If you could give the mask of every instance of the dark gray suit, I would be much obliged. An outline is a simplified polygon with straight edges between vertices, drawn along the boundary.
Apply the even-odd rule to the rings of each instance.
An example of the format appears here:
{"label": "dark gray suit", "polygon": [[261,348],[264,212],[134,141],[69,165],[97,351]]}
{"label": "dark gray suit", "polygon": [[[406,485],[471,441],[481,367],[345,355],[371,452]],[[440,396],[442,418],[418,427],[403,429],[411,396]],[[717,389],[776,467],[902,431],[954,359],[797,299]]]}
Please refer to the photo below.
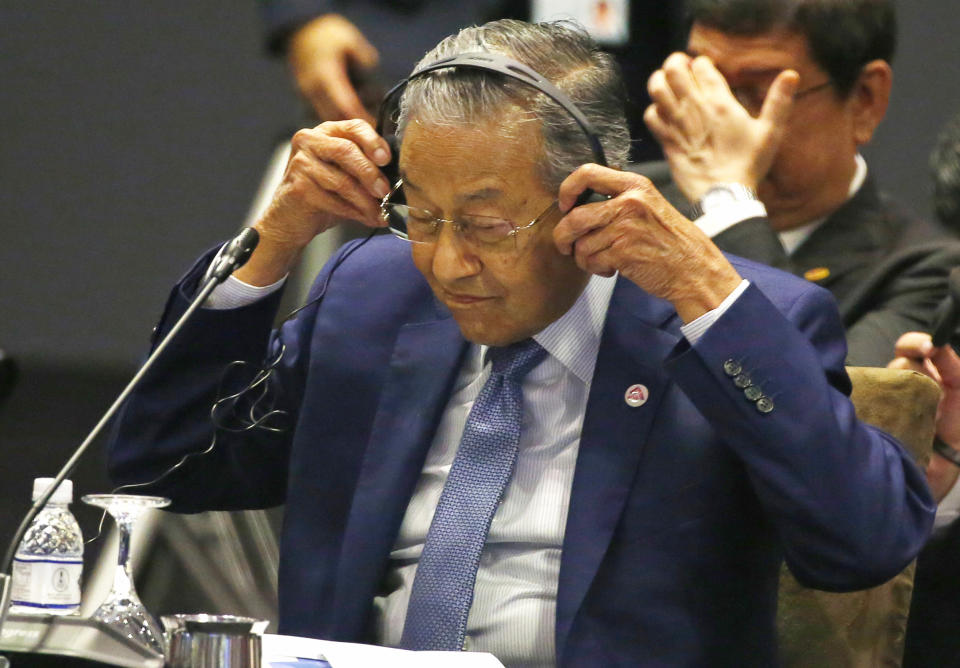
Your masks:
{"label": "dark gray suit", "polygon": [[[764,219],[751,219],[735,225],[713,239],[722,250],[788,271],[802,277],[825,275],[814,282],[830,291],[837,301],[847,335],[848,351],[847,364],[855,366],[884,366],[893,357],[894,343],[906,331],[929,330],[932,313],[947,293],[947,279],[950,269],[960,265],[960,243],[943,228],[911,214],[878,191],[869,176],[856,195],[828,218],[791,256],[787,256],[777,236]],[[635,171],[649,176],[673,204],[689,215],[690,206],[669,180],[669,171],[663,162],[636,165]]]}
{"label": "dark gray suit", "polygon": [[879,193],[869,177],[856,195],[832,215],[788,258],[784,252],[772,230],[762,221],[749,221],[753,234],[735,226],[714,239],[721,249],[788,270],[801,277],[825,268],[830,274],[814,282],[830,290],[836,299],[847,332],[849,366],[884,366],[893,356],[894,343],[903,332],[929,329],[931,314],[946,294],[947,277],[951,267],[960,266],[960,243],[948,236],[944,230],[921,218],[910,215],[896,204]]}

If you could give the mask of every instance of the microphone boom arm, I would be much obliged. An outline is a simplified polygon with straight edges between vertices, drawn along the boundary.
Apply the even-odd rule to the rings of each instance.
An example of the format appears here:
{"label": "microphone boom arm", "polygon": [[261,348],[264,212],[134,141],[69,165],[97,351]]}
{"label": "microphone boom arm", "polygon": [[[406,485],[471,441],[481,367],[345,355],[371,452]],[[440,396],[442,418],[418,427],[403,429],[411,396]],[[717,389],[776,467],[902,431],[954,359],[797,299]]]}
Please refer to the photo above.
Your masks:
{"label": "microphone boom arm", "polygon": [[64,480],[73,472],[82,456],[100,434],[160,355],[193,314],[203,304],[219,283],[223,282],[230,274],[244,264],[260,239],[255,229],[247,227],[227,245],[215,271],[211,273],[189,306],[159,344],[81,444],[60,470],[45,493],[34,502],[15,533],[0,564],[0,634],[7,615],[11,598],[12,566],[16,551],[30,525]]}

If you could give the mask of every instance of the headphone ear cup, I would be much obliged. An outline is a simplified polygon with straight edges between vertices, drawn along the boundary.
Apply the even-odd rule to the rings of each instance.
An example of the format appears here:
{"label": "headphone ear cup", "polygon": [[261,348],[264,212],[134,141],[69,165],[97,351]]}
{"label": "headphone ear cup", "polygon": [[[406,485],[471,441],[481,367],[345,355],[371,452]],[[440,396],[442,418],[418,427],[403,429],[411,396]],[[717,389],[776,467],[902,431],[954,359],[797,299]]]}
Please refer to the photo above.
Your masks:
{"label": "headphone ear cup", "polygon": [[391,155],[391,159],[389,163],[380,169],[387,179],[391,188],[399,179],[399,147],[396,135],[391,134],[384,137],[390,149]]}
{"label": "headphone ear cup", "polygon": [[609,196],[597,193],[588,188],[586,189],[579,195],[572,208],[586,204],[606,201],[610,199]]}

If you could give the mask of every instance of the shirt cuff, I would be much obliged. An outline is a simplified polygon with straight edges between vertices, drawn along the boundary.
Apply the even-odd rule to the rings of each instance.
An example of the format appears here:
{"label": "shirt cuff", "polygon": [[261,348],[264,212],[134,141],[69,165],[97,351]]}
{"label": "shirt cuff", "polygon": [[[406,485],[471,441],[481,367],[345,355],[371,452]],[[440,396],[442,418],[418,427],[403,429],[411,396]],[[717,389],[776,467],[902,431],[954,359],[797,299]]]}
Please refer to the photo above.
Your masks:
{"label": "shirt cuff", "polygon": [[934,525],[934,532],[938,531],[944,528],[956,520],[960,515],[960,481],[957,481],[944,498],[940,502],[937,508]]}
{"label": "shirt cuff", "polygon": [[709,212],[702,215],[694,222],[708,237],[713,238],[738,223],[753,218],[766,217],[767,213],[763,203],[757,200],[737,201],[713,208]]}
{"label": "shirt cuff", "polygon": [[711,325],[717,321],[735,302],[750,284],[748,280],[742,279],[738,286],[715,308],[703,314],[691,322],[681,326],[681,332],[691,345],[695,344],[703,335]]}
{"label": "shirt cuff", "polygon": [[[246,306],[264,298],[280,289],[286,280],[286,276],[269,286],[254,286],[244,282],[231,275],[214,289],[203,304],[204,308],[214,310],[224,310]],[[226,245],[225,243],[212,261],[204,277],[203,285],[209,279]]]}

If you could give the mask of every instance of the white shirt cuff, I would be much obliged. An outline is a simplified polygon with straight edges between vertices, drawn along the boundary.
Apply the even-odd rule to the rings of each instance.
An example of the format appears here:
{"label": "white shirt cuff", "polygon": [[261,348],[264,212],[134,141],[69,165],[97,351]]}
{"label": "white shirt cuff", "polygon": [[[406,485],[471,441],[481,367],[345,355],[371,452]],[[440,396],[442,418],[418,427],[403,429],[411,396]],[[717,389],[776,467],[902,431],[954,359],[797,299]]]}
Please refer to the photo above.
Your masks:
{"label": "white shirt cuff", "polygon": [[689,323],[681,326],[681,332],[691,345],[695,344],[703,335],[711,325],[719,319],[733,304],[746,289],[750,284],[748,280],[742,279],[738,286],[715,308],[705,313]]}
{"label": "white shirt cuff", "polygon": [[251,304],[279,290],[285,282],[286,277],[268,286],[254,286],[246,283],[230,275],[222,284],[216,287],[204,303],[204,308],[218,310],[237,308]]}
{"label": "white shirt cuff", "polygon": [[934,525],[934,531],[937,531],[947,526],[960,517],[960,481],[957,481],[944,498],[940,502],[937,508]]}
{"label": "white shirt cuff", "polygon": [[695,223],[708,237],[712,238],[738,223],[751,218],[765,217],[767,213],[763,203],[757,200],[733,202],[712,209],[698,218]]}
{"label": "white shirt cuff", "polygon": [[[230,275],[226,280],[215,288],[204,303],[203,308],[215,310],[224,310],[246,306],[266,297],[280,289],[286,280],[286,276],[269,286],[253,286]],[[211,273],[226,245],[226,243],[213,259],[205,274],[203,285],[209,278]]]}

